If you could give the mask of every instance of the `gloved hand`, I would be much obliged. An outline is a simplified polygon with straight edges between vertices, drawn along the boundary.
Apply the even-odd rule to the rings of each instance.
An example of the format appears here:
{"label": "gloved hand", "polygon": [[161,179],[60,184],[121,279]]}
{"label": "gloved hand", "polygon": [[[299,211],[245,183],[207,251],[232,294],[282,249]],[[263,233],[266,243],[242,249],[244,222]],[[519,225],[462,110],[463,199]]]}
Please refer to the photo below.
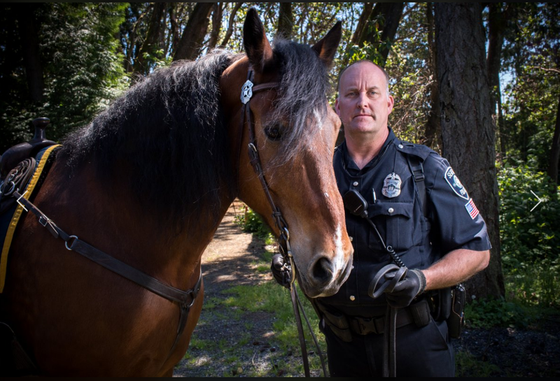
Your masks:
{"label": "gloved hand", "polygon": [[[408,270],[405,277],[397,282],[394,288],[391,291],[388,287],[385,291],[387,302],[391,307],[398,308],[408,307],[415,297],[423,292],[426,286],[426,279],[421,270],[413,269],[412,270]],[[387,276],[391,276],[389,273]]]}
{"label": "gloved hand", "polygon": [[290,263],[286,264],[282,255],[280,254],[276,254],[272,256],[271,266],[271,270],[274,277],[278,284],[286,288],[290,288],[291,280],[291,268]]}

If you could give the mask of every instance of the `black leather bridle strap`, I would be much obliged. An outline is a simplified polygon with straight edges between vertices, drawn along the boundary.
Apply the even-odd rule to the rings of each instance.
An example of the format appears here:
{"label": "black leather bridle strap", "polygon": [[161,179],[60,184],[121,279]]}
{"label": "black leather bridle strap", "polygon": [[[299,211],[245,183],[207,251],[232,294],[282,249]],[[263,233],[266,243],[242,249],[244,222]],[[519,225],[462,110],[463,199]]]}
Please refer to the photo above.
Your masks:
{"label": "black leather bridle strap", "polygon": [[202,285],[202,273],[200,272],[197,282],[193,289],[185,291],[176,288],[163,283],[158,280],[107,254],[84,241],[80,240],[77,236],[68,234],[61,229],[38,208],[32,203],[21,195],[18,191],[14,191],[13,195],[24,209],[31,212],[36,215],[40,224],[44,227],[56,238],[61,238],[65,243],[67,249],[78,253],[94,262],[119,275],[174,303],[178,304],[180,308],[179,324],[176,336],[170,352],[168,356],[172,353],[184,329],[188,315],[189,310],[194,303]]}
{"label": "black leather bridle strap", "polygon": [[[383,362],[382,377],[396,377],[396,321],[398,309],[387,304],[385,319]],[[388,264],[376,273],[370,285],[368,292],[375,299],[385,292],[392,292],[398,282],[405,278],[408,270],[405,266],[400,267],[394,264]],[[378,283],[383,279],[391,273],[393,279]]]}

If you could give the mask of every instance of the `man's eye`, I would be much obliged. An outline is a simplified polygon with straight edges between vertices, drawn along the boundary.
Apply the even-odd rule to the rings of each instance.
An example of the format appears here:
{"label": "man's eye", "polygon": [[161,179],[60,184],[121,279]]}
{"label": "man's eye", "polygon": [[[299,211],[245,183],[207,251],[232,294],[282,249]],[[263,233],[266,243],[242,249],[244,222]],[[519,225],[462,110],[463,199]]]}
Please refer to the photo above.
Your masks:
{"label": "man's eye", "polygon": [[282,137],[282,126],[279,124],[273,124],[275,125],[268,126],[264,129],[265,135],[266,133],[267,138],[273,141],[279,141]]}

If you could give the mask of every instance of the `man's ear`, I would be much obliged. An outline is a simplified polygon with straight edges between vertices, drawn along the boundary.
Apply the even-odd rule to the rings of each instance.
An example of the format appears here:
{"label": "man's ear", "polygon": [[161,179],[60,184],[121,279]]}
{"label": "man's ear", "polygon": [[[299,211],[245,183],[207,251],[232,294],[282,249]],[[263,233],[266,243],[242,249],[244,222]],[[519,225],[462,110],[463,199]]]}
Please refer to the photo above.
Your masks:
{"label": "man's ear", "polygon": [[394,99],[390,94],[388,97],[388,110],[389,110],[388,114],[391,114],[392,110],[393,112],[394,103]]}
{"label": "man's ear", "polygon": [[338,98],[336,98],[334,108],[335,113],[340,117]]}

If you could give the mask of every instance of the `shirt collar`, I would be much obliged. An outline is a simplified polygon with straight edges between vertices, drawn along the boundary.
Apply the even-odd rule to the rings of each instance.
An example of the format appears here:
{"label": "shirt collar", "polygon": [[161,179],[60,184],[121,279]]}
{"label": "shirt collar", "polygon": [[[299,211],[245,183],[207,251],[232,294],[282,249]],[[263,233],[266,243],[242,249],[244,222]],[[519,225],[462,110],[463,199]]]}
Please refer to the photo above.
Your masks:
{"label": "shirt collar", "polygon": [[347,148],[346,141],[343,142],[341,146],[343,155],[344,165],[351,175],[360,175],[366,172],[377,164],[380,159],[384,154],[390,144],[396,137],[391,127],[388,127],[389,133],[381,149],[379,154],[377,155],[361,169],[356,165],[350,156]]}

